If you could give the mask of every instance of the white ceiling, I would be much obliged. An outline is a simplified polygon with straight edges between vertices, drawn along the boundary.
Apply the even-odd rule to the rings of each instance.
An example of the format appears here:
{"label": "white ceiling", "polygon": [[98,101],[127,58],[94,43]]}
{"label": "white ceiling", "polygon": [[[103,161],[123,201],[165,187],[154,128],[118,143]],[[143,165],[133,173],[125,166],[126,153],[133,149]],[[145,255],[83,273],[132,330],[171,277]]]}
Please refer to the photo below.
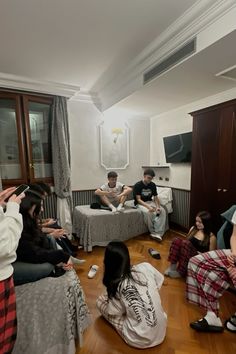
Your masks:
{"label": "white ceiling", "polygon": [[197,1],[195,0],[50,0],[5,0],[1,2],[0,17],[0,41],[1,45],[0,66],[0,72],[23,76],[38,80],[44,80],[66,84],[71,84],[80,86],[82,90],[88,90],[97,91],[107,83],[139,53],[163,31]]}
{"label": "white ceiling", "polygon": [[[192,5],[196,10],[202,6],[217,6],[224,1],[202,0],[19,0],[5,0],[1,2],[0,13],[0,73],[17,75],[34,80],[44,81],[80,87],[82,91],[98,92],[112,82],[142,54],[148,46],[152,49],[152,44],[177,20],[190,13]],[[214,76],[218,73],[236,64],[236,30],[230,34],[226,36],[142,88],[112,107],[109,111],[118,110],[129,112],[132,116],[143,117],[149,117],[208,96],[213,95],[236,86],[236,81]],[[235,1],[227,0],[228,4]]]}
{"label": "white ceiling", "polygon": [[236,81],[215,76],[220,72],[235,65],[236,61],[236,30],[213,44],[176,67],[170,70],[146,85],[141,89],[115,105],[106,112],[111,113],[118,110],[124,114],[145,118],[160,114],[164,112],[178,107],[224,91],[236,87]]}

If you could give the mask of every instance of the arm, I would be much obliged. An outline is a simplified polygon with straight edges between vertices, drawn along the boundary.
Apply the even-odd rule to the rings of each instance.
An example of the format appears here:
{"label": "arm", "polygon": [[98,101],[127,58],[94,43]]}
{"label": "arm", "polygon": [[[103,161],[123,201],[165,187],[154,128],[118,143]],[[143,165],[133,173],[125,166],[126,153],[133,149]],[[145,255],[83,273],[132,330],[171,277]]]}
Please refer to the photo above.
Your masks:
{"label": "arm", "polygon": [[234,287],[236,287],[236,224],[234,224],[233,231],[230,241],[231,247],[231,252],[232,252],[227,258],[229,262],[229,266],[227,269],[230,277],[233,283]]}
{"label": "arm", "polygon": [[194,226],[192,226],[189,231],[187,235],[187,237],[188,239],[190,235],[194,228]]}
{"label": "arm", "polygon": [[141,195],[136,195],[136,197],[137,203],[147,208],[150,212],[154,212],[155,210],[154,208],[143,201],[142,202]]}
{"label": "arm", "polygon": [[236,261],[236,224],[234,224],[233,229],[232,235],[230,241],[231,249],[231,253],[228,257],[228,260],[230,264],[230,266],[235,267]]}
{"label": "arm", "polygon": [[10,254],[16,251],[23,227],[22,222],[22,216],[19,212],[19,205],[21,201],[25,194],[18,195],[20,196],[13,195],[10,197],[6,207],[6,211],[4,214],[2,206],[6,204],[5,199],[9,197],[16,188],[12,187],[0,192],[0,258]]}
{"label": "arm", "polygon": [[231,249],[232,253],[236,256],[236,224],[234,224],[233,231],[230,241]]}
{"label": "arm", "polygon": [[106,196],[110,195],[111,196],[115,196],[116,194],[112,191],[107,191],[102,189],[103,185],[101,188],[96,189],[94,193],[96,194],[94,195],[102,196]]}
{"label": "arm", "polygon": [[1,206],[0,209],[1,218],[0,227],[0,258],[6,255],[10,255],[11,253],[16,251],[21,234],[23,226],[22,225],[22,217],[19,211],[19,206],[17,203],[9,202],[7,205],[7,209],[5,215]]}
{"label": "arm", "polygon": [[132,191],[132,188],[127,186],[124,186],[122,192],[119,196],[120,197],[129,195]]}
{"label": "arm", "polygon": [[217,247],[217,241],[216,237],[212,232],[210,235],[210,240],[209,251],[215,250]]}
{"label": "arm", "polygon": [[154,201],[156,205],[156,211],[161,211],[160,204],[160,202],[158,196],[156,196],[158,195],[154,196]]}

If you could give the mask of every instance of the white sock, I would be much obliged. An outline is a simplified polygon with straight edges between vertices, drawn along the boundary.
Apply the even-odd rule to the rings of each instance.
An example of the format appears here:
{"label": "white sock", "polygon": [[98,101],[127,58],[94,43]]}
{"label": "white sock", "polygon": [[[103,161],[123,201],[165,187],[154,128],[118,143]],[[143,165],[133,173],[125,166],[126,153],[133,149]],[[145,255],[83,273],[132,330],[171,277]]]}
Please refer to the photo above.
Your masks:
{"label": "white sock", "polygon": [[111,204],[110,203],[109,208],[110,208],[112,212],[116,212],[118,210]]}
{"label": "white sock", "polygon": [[120,203],[117,208],[117,211],[121,210],[123,208],[123,204],[121,203]]}
{"label": "white sock", "polygon": [[82,264],[86,261],[85,260],[76,258],[71,256],[70,258],[71,258],[73,264]]}
{"label": "white sock", "polygon": [[177,267],[177,264],[175,263],[171,264],[170,265],[170,270],[175,271],[176,271]]}
{"label": "white sock", "polygon": [[222,326],[222,323],[220,318],[216,316],[216,314],[212,311],[207,311],[207,313],[205,317],[204,317],[207,321],[209,325],[218,326]]}

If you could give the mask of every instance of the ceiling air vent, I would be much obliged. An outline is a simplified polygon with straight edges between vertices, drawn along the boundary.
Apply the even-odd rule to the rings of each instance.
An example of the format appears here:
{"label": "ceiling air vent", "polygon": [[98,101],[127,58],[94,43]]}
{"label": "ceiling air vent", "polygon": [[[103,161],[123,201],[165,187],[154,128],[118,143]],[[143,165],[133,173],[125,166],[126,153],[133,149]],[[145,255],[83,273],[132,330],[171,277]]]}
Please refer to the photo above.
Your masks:
{"label": "ceiling air vent", "polygon": [[166,57],[166,58],[144,74],[143,78],[144,80],[144,84],[155,78],[175,65],[180,62],[187,57],[196,52],[196,38],[195,38],[189,42],[173,53],[168,57]]}

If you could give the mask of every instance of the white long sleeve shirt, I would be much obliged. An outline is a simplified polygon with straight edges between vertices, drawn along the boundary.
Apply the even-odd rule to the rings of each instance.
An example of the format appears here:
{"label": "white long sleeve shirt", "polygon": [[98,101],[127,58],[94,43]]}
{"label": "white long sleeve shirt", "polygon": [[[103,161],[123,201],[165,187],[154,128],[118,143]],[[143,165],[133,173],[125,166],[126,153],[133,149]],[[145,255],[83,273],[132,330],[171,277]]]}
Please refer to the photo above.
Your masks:
{"label": "white long sleeve shirt", "polygon": [[138,283],[127,280],[123,282],[119,292],[120,296],[120,299],[113,298],[108,301],[107,314],[109,315],[122,317],[124,319],[123,326],[123,336],[125,341],[132,346],[140,348],[146,348],[155,346],[161,343],[165,338],[167,323],[167,316],[162,308],[160,296],[158,290],[160,289],[164,279],[163,275],[154,268],[151,264],[144,262],[132,267],[132,276],[138,281],[147,285],[144,286]]}
{"label": "white long sleeve shirt", "polygon": [[11,264],[15,261],[16,257],[16,251],[21,234],[23,227],[22,216],[19,212],[19,205],[14,202],[7,202],[6,212],[4,213],[3,209],[0,205],[0,281],[9,278],[13,272],[13,268]]}

